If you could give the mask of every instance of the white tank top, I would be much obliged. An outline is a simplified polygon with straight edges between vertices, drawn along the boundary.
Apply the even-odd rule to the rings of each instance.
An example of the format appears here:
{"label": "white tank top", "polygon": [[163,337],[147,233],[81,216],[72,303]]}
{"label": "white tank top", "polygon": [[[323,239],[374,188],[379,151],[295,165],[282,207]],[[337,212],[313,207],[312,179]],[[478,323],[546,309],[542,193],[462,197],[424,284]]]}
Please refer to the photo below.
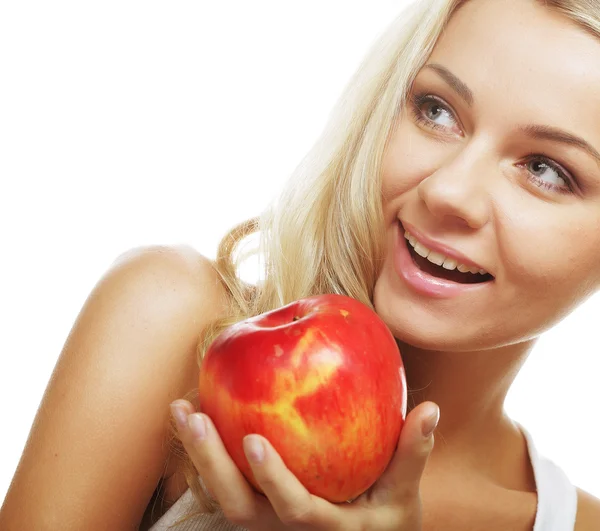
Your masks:
{"label": "white tank top", "polygon": [[[558,467],[555,463],[539,454],[528,431],[517,423],[525,437],[534,474],[538,499],[535,523],[533,531],[574,531],[577,507],[577,493],[576,489],[562,469]],[[236,526],[227,521],[222,513],[204,514],[194,517],[178,525],[172,526],[177,520],[195,509],[195,500],[189,488],[166,513],[151,527],[150,531],[245,531],[240,527]]]}

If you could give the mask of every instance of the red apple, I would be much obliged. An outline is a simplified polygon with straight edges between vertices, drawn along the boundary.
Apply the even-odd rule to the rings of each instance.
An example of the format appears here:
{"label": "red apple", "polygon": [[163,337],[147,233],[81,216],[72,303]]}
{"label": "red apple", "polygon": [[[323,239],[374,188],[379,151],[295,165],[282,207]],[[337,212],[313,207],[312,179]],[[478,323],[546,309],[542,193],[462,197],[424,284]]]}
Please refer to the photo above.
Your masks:
{"label": "red apple", "polygon": [[359,496],[379,478],[393,455],[406,415],[407,394],[404,368],[396,341],[387,326],[373,310],[353,298],[332,294],[304,298],[279,308],[234,324],[222,332],[209,347],[201,365],[199,383],[200,408],[212,419],[232,459],[252,485],[260,491],[243,451],[242,440],[245,435],[255,433],[265,436],[281,456],[285,464],[311,493],[333,502],[343,502]]}

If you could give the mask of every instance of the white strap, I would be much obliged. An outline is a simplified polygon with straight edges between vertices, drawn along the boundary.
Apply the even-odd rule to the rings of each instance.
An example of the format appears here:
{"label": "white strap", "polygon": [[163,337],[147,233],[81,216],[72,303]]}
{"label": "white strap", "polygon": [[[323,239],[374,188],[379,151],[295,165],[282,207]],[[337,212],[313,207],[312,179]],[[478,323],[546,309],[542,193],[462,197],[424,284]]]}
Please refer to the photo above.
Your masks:
{"label": "white strap", "polygon": [[563,470],[548,458],[540,455],[529,432],[517,423],[526,438],[536,484],[538,501],[535,523],[533,531],[574,531],[577,509],[577,490]]}

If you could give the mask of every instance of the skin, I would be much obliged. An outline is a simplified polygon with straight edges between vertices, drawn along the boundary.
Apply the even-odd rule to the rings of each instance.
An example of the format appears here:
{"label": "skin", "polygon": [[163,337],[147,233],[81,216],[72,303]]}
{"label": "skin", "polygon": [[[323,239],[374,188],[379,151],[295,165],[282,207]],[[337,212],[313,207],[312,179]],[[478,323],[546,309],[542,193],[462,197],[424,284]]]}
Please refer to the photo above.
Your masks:
{"label": "skin", "polygon": [[[395,273],[389,257],[375,288],[375,307],[401,342],[403,358],[416,407],[409,412],[392,463],[374,487],[352,504],[333,505],[308,494],[264,439],[249,435],[244,443],[254,474],[268,498],[255,494],[231,460],[211,422],[184,400],[174,402],[181,440],[199,473],[229,519],[253,531],[339,529],[412,531],[484,529],[488,531],[532,529],[536,498],[523,437],[501,411],[505,394],[538,335],[598,289],[600,173],[597,163],[578,150],[547,141],[536,143],[517,134],[517,125],[528,121],[567,127],[600,149],[600,130],[595,124],[600,98],[592,87],[599,87],[600,42],[532,0],[480,0],[469,3],[455,15],[429,61],[443,64],[467,83],[475,95],[472,107],[466,106],[434,72],[422,72],[415,86],[444,98],[456,114],[456,125],[443,112],[439,122],[451,125],[452,133],[429,130],[405,112],[395,131],[384,160],[384,207],[392,252],[396,217],[404,218],[434,237],[468,254],[497,277],[493,288],[481,294],[444,301],[415,296]],[[163,501],[173,503],[188,488],[176,457],[168,454],[168,403],[197,387],[196,350],[199,330],[226,311],[227,295],[209,261],[190,248],[137,248],[119,258],[90,294],[69,335],[40,406],[20,462],[0,512],[1,530],[148,529],[164,507],[151,498],[158,485]],[[521,166],[527,156],[541,152],[560,161],[578,176],[578,195],[547,193],[527,180],[532,175]],[[598,529],[600,501],[579,490],[576,531]],[[441,421],[434,438],[421,435],[435,402],[441,407]],[[203,437],[191,429],[200,419],[207,423]],[[542,171],[545,180],[557,182],[556,175]],[[264,450],[261,460],[253,443]]]}
{"label": "skin", "polygon": [[[388,229],[389,252],[374,290],[375,308],[399,341],[414,407],[410,410],[393,463],[373,491],[350,506],[334,507],[310,496],[287,470],[267,441],[255,435],[246,439],[247,457],[271,504],[252,492],[226,454],[211,421],[183,400],[175,403],[182,440],[205,482],[230,519],[250,529],[394,529],[398,530],[443,529],[532,529],[538,499],[524,436],[503,411],[503,402],[514,379],[538,337],[600,288],[600,162],[578,147],[546,139],[531,139],[517,129],[531,123],[567,129],[600,150],[600,89],[600,42],[561,16],[531,0],[482,0],[467,3],[454,15],[427,63],[444,66],[468,86],[473,96],[469,106],[433,68],[423,68],[414,82],[411,94],[428,93],[443,99],[444,110],[429,103],[421,104],[418,111],[443,129],[433,129],[417,121],[408,108],[403,111],[385,151],[382,176],[383,210]],[[463,252],[496,278],[485,290],[448,299],[434,299],[413,292],[392,266],[400,217],[433,238]],[[599,501],[580,491],[576,531],[591,529],[600,516]],[[441,410],[435,445],[418,434],[433,401]],[[571,177],[564,179],[538,156],[542,155],[562,166]],[[202,419],[208,429],[203,437],[194,436],[190,427]],[[258,463],[249,442],[259,443],[265,450],[264,460]]]}
{"label": "skin", "polygon": [[[455,463],[502,487],[533,491],[534,484],[522,435],[502,410],[510,386],[540,333],[544,332],[599,289],[600,274],[600,162],[580,148],[544,139],[532,139],[517,131],[520,125],[532,123],[567,129],[600,150],[600,128],[596,119],[600,112],[600,41],[558,14],[531,0],[482,1],[466,3],[455,15],[427,63],[443,65],[471,89],[474,98],[470,107],[433,68],[423,68],[415,79],[411,94],[428,93],[442,99],[444,108],[436,107],[437,102],[420,104],[419,113],[444,129],[436,130],[417,122],[409,109],[405,109],[390,140],[383,163],[384,216],[388,225],[389,250],[395,245],[397,219],[406,220],[435,239],[463,252],[496,277],[487,290],[448,299],[429,298],[414,292],[394,271],[392,252],[388,254],[374,292],[375,308],[399,340],[410,387],[415,403],[430,399],[441,407],[438,443],[427,468],[452,474],[446,463]],[[557,162],[573,176],[573,192],[565,193],[537,186],[533,179],[566,188],[558,173],[531,156],[541,154]]]}

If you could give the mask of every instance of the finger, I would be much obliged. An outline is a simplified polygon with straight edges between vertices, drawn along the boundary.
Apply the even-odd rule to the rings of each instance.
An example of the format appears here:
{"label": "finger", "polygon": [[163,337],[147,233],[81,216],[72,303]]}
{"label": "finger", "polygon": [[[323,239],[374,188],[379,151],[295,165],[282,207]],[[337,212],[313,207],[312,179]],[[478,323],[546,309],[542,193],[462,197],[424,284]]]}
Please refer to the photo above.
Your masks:
{"label": "finger", "polygon": [[419,488],[421,477],[434,445],[434,438],[433,433],[439,420],[439,408],[434,402],[424,402],[409,413],[402,429],[396,451],[390,463],[372,491],[372,497],[382,501],[396,500],[402,502],[419,496]]}
{"label": "finger", "polygon": [[312,495],[286,466],[280,456],[267,439],[259,435],[252,434],[245,437],[243,443],[245,453],[257,482],[269,500],[280,520],[287,526],[310,526],[315,529],[324,529],[331,530],[340,529],[340,518],[341,514],[338,507],[321,498]]}
{"label": "finger", "polygon": [[268,510],[268,504],[261,500],[248,483],[227,452],[212,422],[206,415],[194,412],[193,406],[185,401],[178,400],[172,404],[173,415],[176,419],[179,435],[186,450],[201,477],[207,489],[217,500],[227,518],[234,523],[242,526],[257,519]]}

